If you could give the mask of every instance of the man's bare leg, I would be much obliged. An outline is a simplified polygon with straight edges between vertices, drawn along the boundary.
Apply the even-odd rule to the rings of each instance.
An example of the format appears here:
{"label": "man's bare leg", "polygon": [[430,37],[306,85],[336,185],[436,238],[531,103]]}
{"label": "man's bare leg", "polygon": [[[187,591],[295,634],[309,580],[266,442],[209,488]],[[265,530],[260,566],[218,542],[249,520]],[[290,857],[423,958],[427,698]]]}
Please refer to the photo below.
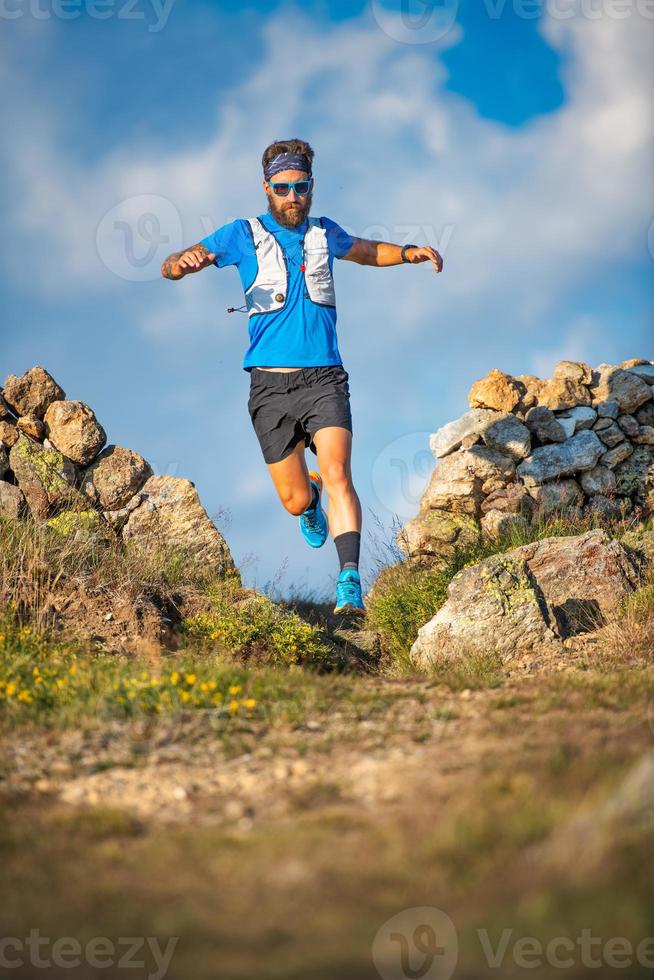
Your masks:
{"label": "man's bare leg", "polygon": [[271,464],[266,464],[282,504],[289,513],[296,515],[302,514],[311,504],[313,497],[305,457],[305,448],[304,441],[300,440],[289,455],[282,460]]}
{"label": "man's bare leg", "polygon": [[362,523],[362,513],[360,501],[352,482],[351,465],[352,434],[348,429],[338,426],[327,426],[318,430],[314,435],[313,440],[317,450],[318,467],[329,502],[328,518],[330,531],[333,537],[348,531],[361,531]]}

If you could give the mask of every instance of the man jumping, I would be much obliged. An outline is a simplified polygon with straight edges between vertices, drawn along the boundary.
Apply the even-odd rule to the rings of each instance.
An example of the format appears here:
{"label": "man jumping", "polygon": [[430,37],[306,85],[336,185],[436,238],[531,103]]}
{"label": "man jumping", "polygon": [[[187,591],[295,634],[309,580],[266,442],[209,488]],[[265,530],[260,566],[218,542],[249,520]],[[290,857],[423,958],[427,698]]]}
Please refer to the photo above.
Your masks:
{"label": "man jumping", "polygon": [[[249,414],[280,501],[288,512],[299,517],[301,531],[310,547],[321,547],[331,531],[340,564],[334,613],[365,613],[358,570],[362,519],[361,505],[351,477],[352,424],[348,378],[337,345],[333,257],[376,267],[431,261],[437,273],[444,266],[440,254],[429,246],[400,245],[353,237],[330,218],[310,216],[314,183],[312,175],[313,150],[305,140],[293,139],[273,142],[263,153],[263,188],[268,200],[268,211],[249,219],[237,219],[217,229],[197,244],[167,257],[160,270],[165,278],[175,280],[208,267],[237,265],[243,286],[249,323],[249,345],[242,368],[250,373]],[[318,471],[306,469],[305,450],[308,446],[317,457]],[[323,481],[329,502],[327,517],[321,507]]]}

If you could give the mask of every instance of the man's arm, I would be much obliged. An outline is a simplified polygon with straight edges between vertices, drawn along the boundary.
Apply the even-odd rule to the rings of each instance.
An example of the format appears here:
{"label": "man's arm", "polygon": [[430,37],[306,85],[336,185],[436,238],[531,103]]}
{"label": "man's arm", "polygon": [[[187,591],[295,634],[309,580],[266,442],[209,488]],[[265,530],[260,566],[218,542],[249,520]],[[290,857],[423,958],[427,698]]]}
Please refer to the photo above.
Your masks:
{"label": "man's arm", "polygon": [[[384,267],[403,264],[401,254],[402,246],[391,243],[353,237],[354,244],[351,249],[344,255],[343,259],[365,265]],[[435,273],[443,270],[443,260],[440,254],[430,246],[417,246],[406,249],[406,257],[412,265],[428,261],[433,262]]]}
{"label": "man's arm", "polygon": [[203,244],[197,244],[179,252],[173,253],[164,260],[161,267],[162,277],[174,280],[182,279],[186,274],[197,272],[213,264],[216,255],[210,251]]}

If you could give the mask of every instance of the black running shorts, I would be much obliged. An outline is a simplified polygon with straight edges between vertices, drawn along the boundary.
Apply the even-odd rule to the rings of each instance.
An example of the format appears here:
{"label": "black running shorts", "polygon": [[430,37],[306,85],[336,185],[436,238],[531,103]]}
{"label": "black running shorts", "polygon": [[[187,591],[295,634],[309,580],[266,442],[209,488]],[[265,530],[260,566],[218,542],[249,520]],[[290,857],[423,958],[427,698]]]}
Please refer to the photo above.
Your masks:
{"label": "black running shorts", "polygon": [[341,426],[352,432],[352,422],[349,398],[348,373],[340,364],[314,367],[306,367],[293,371],[269,371],[253,367],[250,373],[250,392],[248,410],[266,463],[278,462],[289,455],[300,440],[317,455],[313,437],[317,430],[326,426]]}

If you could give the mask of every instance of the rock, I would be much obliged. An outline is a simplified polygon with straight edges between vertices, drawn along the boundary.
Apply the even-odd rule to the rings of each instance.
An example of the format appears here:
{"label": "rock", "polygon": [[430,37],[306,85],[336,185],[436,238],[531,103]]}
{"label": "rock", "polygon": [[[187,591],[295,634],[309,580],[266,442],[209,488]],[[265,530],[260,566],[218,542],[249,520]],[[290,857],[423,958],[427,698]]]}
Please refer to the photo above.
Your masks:
{"label": "rock", "polygon": [[451,422],[442,427],[430,436],[430,448],[436,458],[442,458],[461,447],[463,440],[473,435],[477,437],[484,424],[496,417],[496,412],[486,409],[473,409],[458,419]]}
{"label": "rock", "polygon": [[630,370],[624,370],[613,365],[601,364],[594,373],[591,388],[591,394],[593,407],[604,401],[611,400],[618,402],[621,414],[633,414],[639,406],[651,398],[651,392],[648,384]]}
{"label": "rock", "polygon": [[0,481],[0,514],[15,520],[22,516],[25,508],[25,498],[19,488],[4,481]]}
{"label": "rock", "polygon": [[616,483],[616,491],[621,494],[632,496],[636,504],[643,509],[645,517],[654,515],[654,447],[647,445],[636,446],[632,454],[625,460],[616,465],[615,469]]}
{"label": "rock", "polygon": [[651,363],[649,360],[636,358],[632,358],[621,362],[620,367],[626,369],[636,366],[643,365],[648,365]]}
{"label": "rock", "polygon": [[597,417],[596,411],[588,406],[575,406],[557,417],[558,421],[563,425],[567,420],[571,419],[575,422],[574,432],[591,428]]}
{"label": "rock", "polygon": [[218,576],[238,576],[228,546],[200,503],[195,487],[190,481],[168,476],[153,476],[148,479],[140,492],[142,498],[136,508],[131,512],[122,532],[123,539],[147,550],[156,550],[164,545],[202,563],[209,571]]}
{"label": "rock", "polygon": [[525,423],[530,432],[542,443],[564,442],[568,435],[564,427],[557,419],[552,410],[543,406],[534,406],[528,410],[525,419]]}
{"label": "rock", "polygon": [[610,448],[614,447],[625,439],[625,435],[622,429],[614,421],[606,420],[610,423],[602,428],[595,430],[598,436],[603,443]]}
{"label": "rock", "polygon": [[635,417],[630,415],[622,415],[618,417],[617,422],[622,431],[630,438],[632,438],[638,435],[639,424]]}
{"label": "rock", "polygon": [[91,462],[106,442],[106,435],[91,409],[81,401],[64,401],[60,400],[50,404],[45,416],[45,421],[48,438],[53,445],[76,463],[85,466]]}
{"label": "rock", "polygon": [[498,416],[488,424],[484,425],[480,431],[481,436],[484,442],[489,448],[508,456],[515,460],[523,459],[529,455],[531,448],[531,439],[529,430],[519,419],[509,413]]}
{"label": "rock", "polygon": [[21,416],[16,423],[16,427],[28,436],[37,441],[42,441],[46,436],[44,422],[34,416]]}
{"label": "rock", "polygon": [[464,568],[454,576],[447,590],[447,600],[434,617],[420,628],[410,651],[410,658],[417,667],[426,668],[440,660],[466,659],[466,654],[492,650],[508,660],[527,651],[540,653],[558,648],[557,637],[548,622],[547,611],[526,562],[512,551],[502,555],[495,555],[480,563]]}
{"label": "rock", "polygon": [[614,423],[613,419],[606,417],[601,417],[591,426],[592,430],[599,433],[599,432],[611,427]]}
{"label": "rock", "polygon": [[613,400],[609,400],[600,402],[594,406],[597,411],[598,417],[601,418],[617,419],[620,413],[620,406],[618,402]]}
{"label": "rock", "polygon": [[4,420],[11,417],[10,409],[5,400],[2,394],[0,392],[0,420]]}
{"label": "rock", "polygon": [[12,423],[5,421],[0,421],[0,444],[6,448],[11,448],[19,438],[19,431]]}
{"label": "rock", "polygon": [[589,430],[582,430],[563,443],[537,447],[529,458],[518,465],[517,473],[527,486],[535,486],[548,480],[570,475],[580,471],[590,470],[595,466],[605,448],[595,433]]}
{"label": "rock", "polygon": [[10,450],[9,461],[17,483],[25,498],[30,511],[35,519],[40,521],[48,518],[53,508],[60,509],[75,498],[74,484],[76,477],[76,471],[72,462],[58,450],[41,446],[21,434],[20,438]]}
{"label": "rock", "polygon": [[572,516],[576,513],[583,501],[583,493],[578,483],[573,479],[562,479],[548,482],[528,489],[536,505],[533,519],[537,520],[556,513]]}
{"label": "rock", "polygon": [[558,410],[571,409],[578,405],[587,406],[591,405],[591,397],[587,388],[580,384],[568,378],[555,378],[545,383],[538,396],[538,404],[549,408],[554,411]]}
{"label": "rock", "polygon": [[4,447],[0,447],[0,479],[2,479],[9,469],[10,464],[8,455]]}
{"label": "rock", "polygon": [[580,479],[581,486],[585,493],[591,496],[597,494],[605,495],[614,493],[616,489],[616,479],[614,471],[604,466],[597,466],[592,469],[581,474]]}
{"label": "rock", "polygon": [[39,366],[35,366],[19,377],[11,375],[6,380],[3,392],[5,400],[16,415],[21,416],[31,415],[42,420],[49,406],[54,402],[65,398],[65,393],[46,370]]}
{"label": "rock", "polygon": [[553,378],[568,380],[581,384],[589,384],[592,380],[592,370],[590,366],[583,362],[577,362],[566,360],[561,360],[555,367],[553,373]]}
{"label": "rock", "polygon": [[637,562],[628,550],[601,530],[593,530],[581,535],[545,538],[464,568],[452,580],[447,591],[447,600],[435,616],[420,629],[411,650],[411,660],[423,668],[435,660],[465,657],[467,651],[495,649],[507,660],[526,653],[544,653],[561,650],[559,640],[595,629],[614,616],[622,600],[633,592],[638,583]]}
{"label": "rock", "polygon": [[631,455],[633,451],[633,447],[630,442],[625,440],[603,454],[600,458],[599,462],[603,465],[611,469]]}
{"label": "rock", "polygon": [[648,426],[654,426],[654,401],[643,404],[636,412],[635,417],[639,425]]}
{"label": "rock", "polygon": [[422,505],[426,508],[449,510],[459,513],[478,514],[483,496],[509,483],[515,477],[515,464],[510,458],[485,446],[474,446],[467,450],[460,450],[446,457],[436,466],[422,498]]}
{"label": "rock", "polygon": [[641,364],[632,366],[628,370],[632,373],[651,386],[654,385],[654,364],[645,362]]}
{"label": "rock", "polygon": [[529,528],[529,523],[524,515],[516,513],[509,513],[503,510],[495,509],[490,509],[484,515],[481,520],[481,526],[483,533],[492,539],[497,540],[514,532],[525,531]]}
{"label": "rock", "polygon": [[509,375],[497,369],[492,369],[488,374],[474,382],[468,394],[468,402],[471,408],[480,408],[493,409],[504,412],[510,412],[517,406],[521,399],[521,392],[519,384]]}
{"label": "rock", "polygon": [[129,449],[109,445],[100,455],[86,472],[81,489],[93,503],[104,511],[115,511],[125,507],[153,473],[151,467],[143,457]]}
{"label": "rock", "polygon": [[638,433],[632,440],[637,444],[654,445],[654,426],[646,425],[641,425],[638,429]]}
{"label": "rock", "polygon": [[522,484],[516,482],[494,491],[487,496],[481,505],[481,513],[487,513],[494,509],[508,514],[520,514],[526,518],[530,518],[535,508],[535,504],[526,487]]}
{"label": "rock", "polygon": [[411,557],[422,555],[445,556],[452,555],[456,547],[461,548],[470,546],[479,540],[479,526],[474,518],[460,514],[453,514],[440,510],[423,510],[396,534],[396,542],[403,553]]}
{"label": "rock", "polygon": [[557,417],[557,424],[559,424],[564,431],[565,437],[566,439],[571,437],[575,432],[577,428],[575,419],[564,414]]}
{"label": "rock", "polygon": [[521,400],[516,410],[524,414],[532,407],[537,405],[540,392],[546,384],[544,380],[532,375],[518,375],[513,379],[518,385],[521,392]]}
{"label": "rock", "polygon": [[619,520],[623,517],[621,508],[617,501],[600,494],[595,494],[590,497],[584,509],[584,514],[595,513],[608,521]]}

